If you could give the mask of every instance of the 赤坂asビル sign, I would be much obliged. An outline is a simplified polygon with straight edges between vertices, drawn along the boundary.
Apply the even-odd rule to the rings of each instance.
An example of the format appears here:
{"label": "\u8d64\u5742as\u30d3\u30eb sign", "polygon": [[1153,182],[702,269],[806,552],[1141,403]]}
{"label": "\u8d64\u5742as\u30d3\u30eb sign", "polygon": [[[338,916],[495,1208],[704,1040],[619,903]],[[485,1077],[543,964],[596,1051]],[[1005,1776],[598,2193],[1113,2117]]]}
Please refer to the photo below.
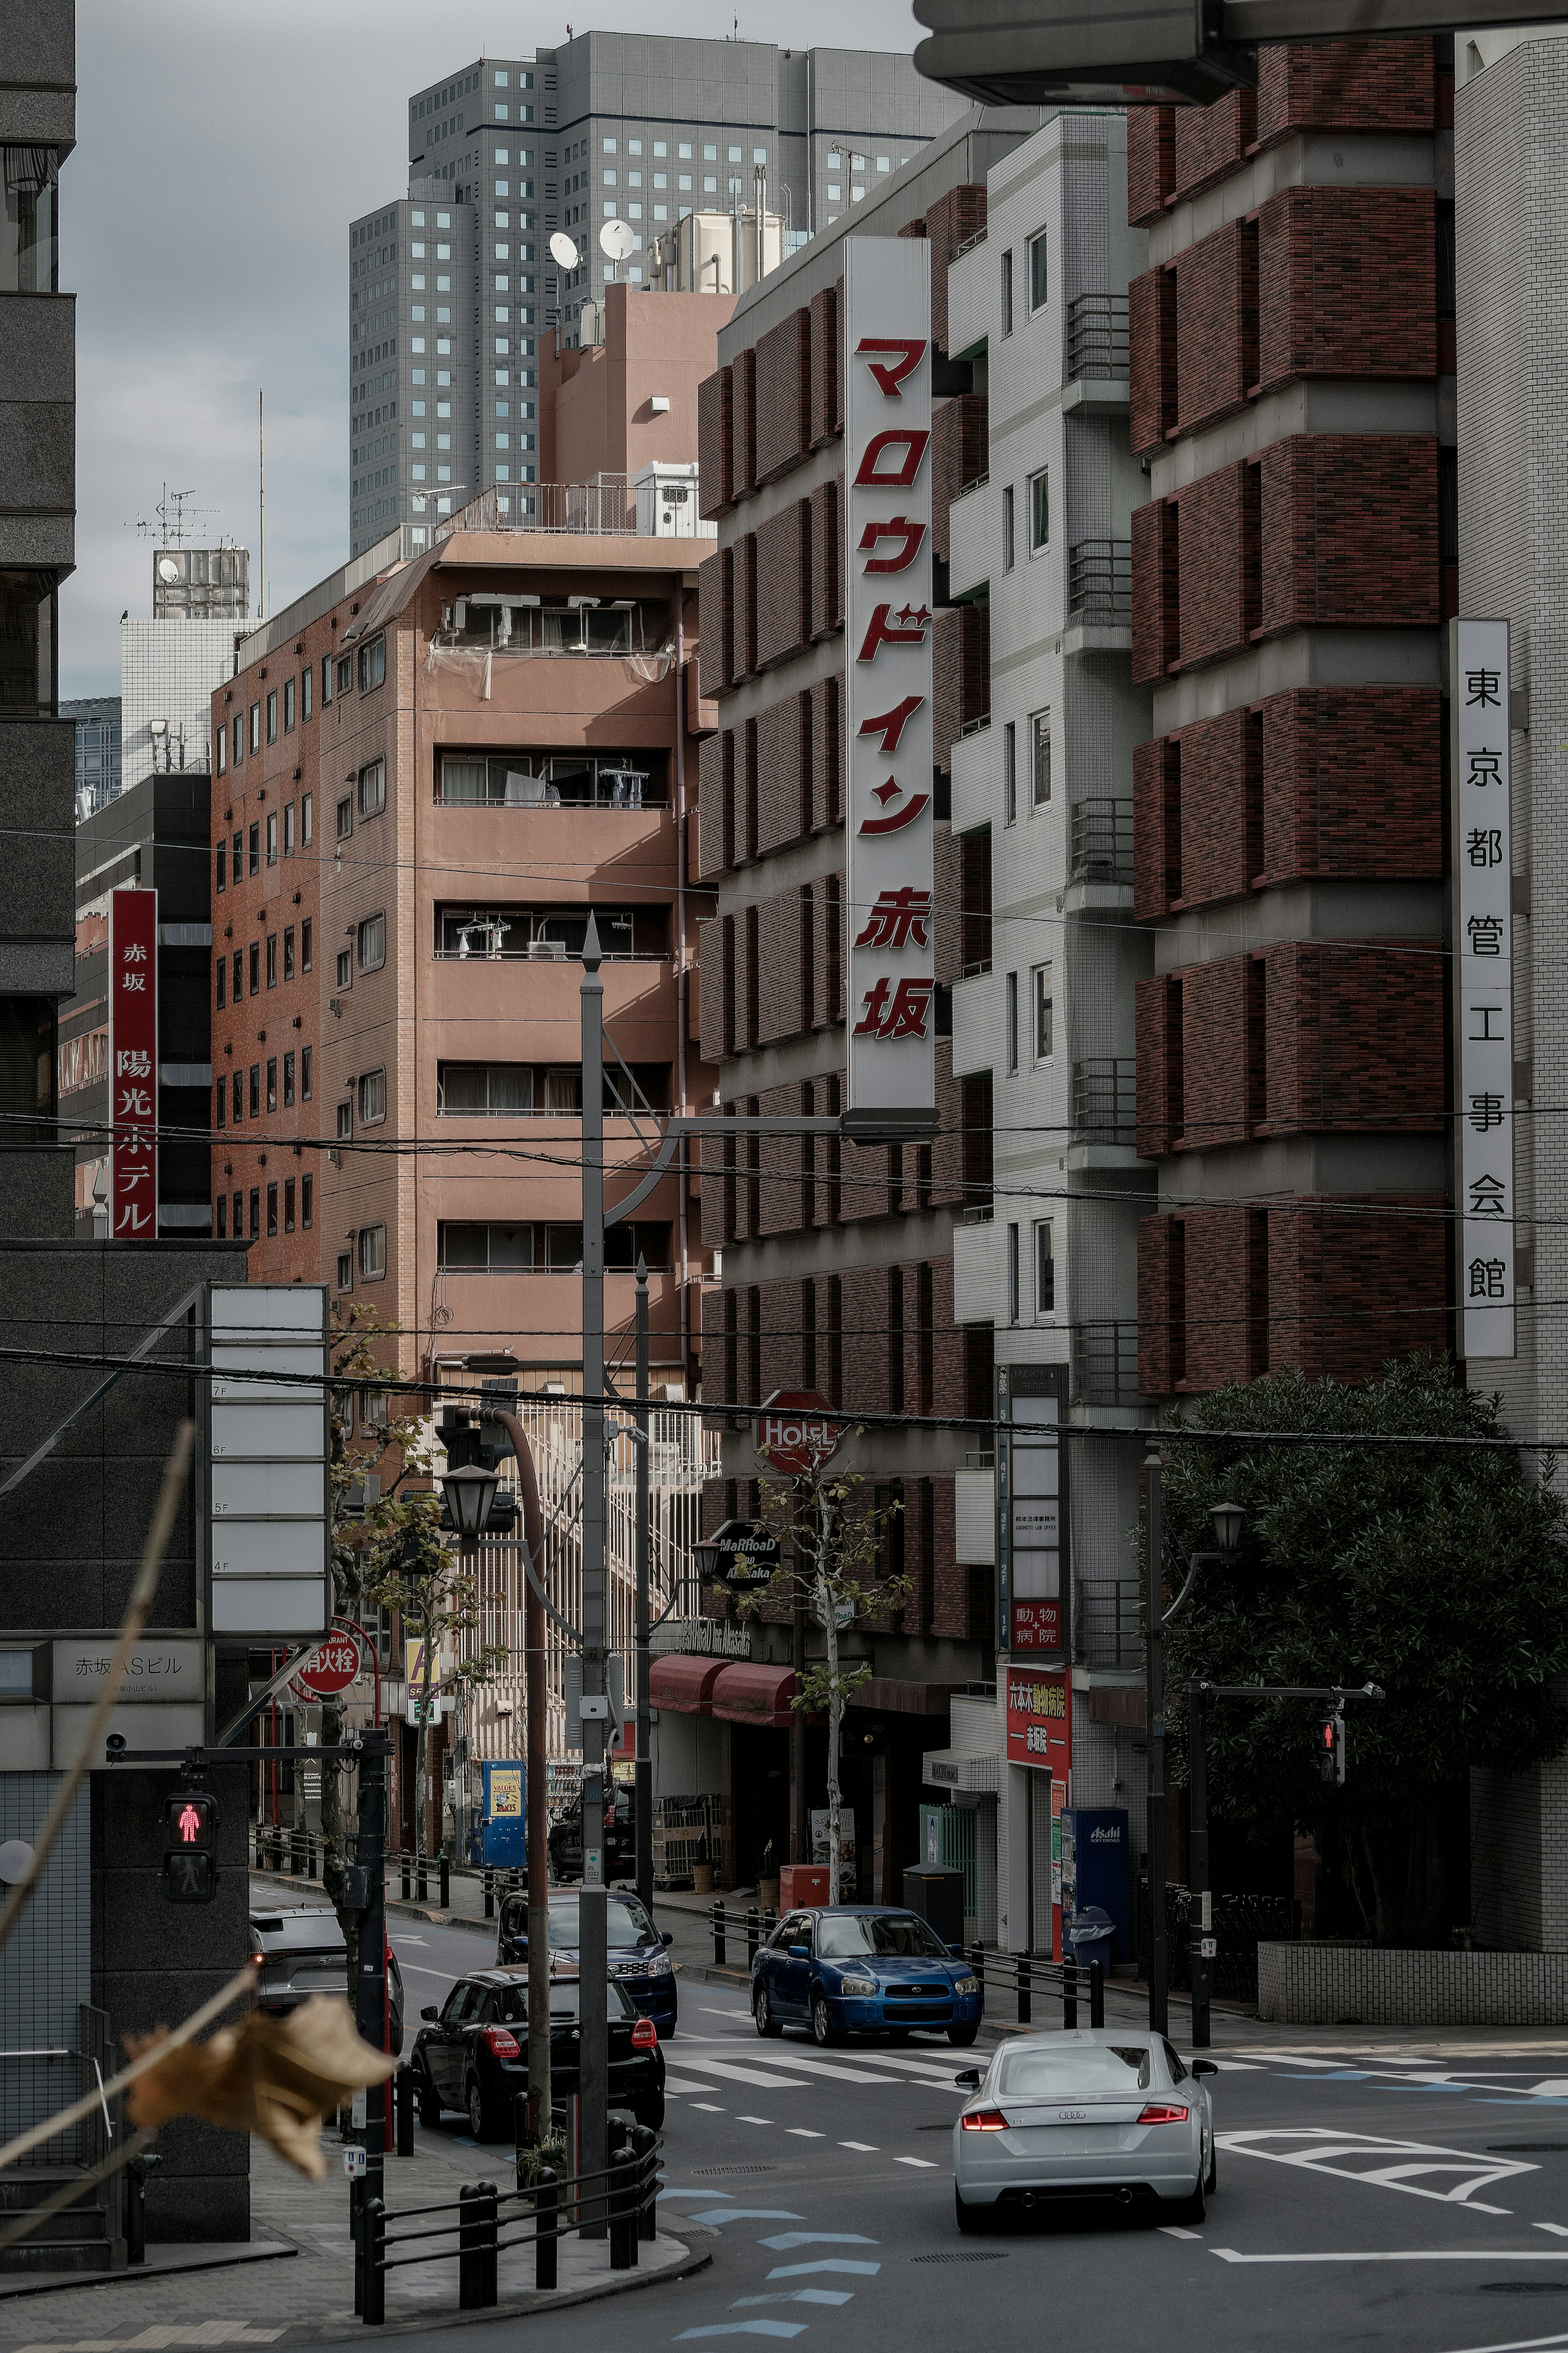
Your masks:
{"label": "\u8d64\u5742as\u30d3\u30eb sign", "polygon": [[110,1194],[110,1234],[116,1240],[157,1239],[157,892],[128,889],[110,893],[109,1040],[111,1130]]}
{"label": "\u8d64\u5742as\u30d3\u30eb sign", "polygon": [[845,383],[847,884],[848,1125],[909,1114],[912,1132],[934,1114],[935,1006],[933,877],[931,249],[923,238],[851,237],[844,241]]}
{"label": "\u8d64\u5742as\u30d3\u30eb sign", "polygon": [[1005,1670],[1005,1723],[1006,1756],[1009,1762],[1046,1767],[1065,1783],[1071,1757],[1071,1698],[1069,1675],[1067,1672],[1010,1666]]}

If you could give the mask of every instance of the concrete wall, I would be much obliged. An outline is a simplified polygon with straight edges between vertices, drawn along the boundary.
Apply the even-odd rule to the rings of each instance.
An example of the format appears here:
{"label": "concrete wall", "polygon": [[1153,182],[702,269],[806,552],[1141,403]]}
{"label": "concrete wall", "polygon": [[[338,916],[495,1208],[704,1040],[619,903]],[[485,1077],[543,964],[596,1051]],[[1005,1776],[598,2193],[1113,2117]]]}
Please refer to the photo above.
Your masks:
{"label": "concrete wall", "polygon": [[1541,2027],[1568,2024],[1568,1953],[1443,1952],[1311,1943],[1262,1944],[1258,1947],[1258,2015],[1262,2020],[1299,2025],[1493,2026]]}
{"label": "concrete wall", "polygon": [[[539,408],[540,480],[571,483],[587,482],[601,471],[634,473],[651,462],[689,463],[698,456],[698,386],[717,366],[717,336],[735,306],[731,297],[691,294],[647,294],[618,282],[605,290],[605,341],[586,350],[557,352],[553,337],[542,339]],[[655,414],[650,404],[656,393],[670,400],[668,413]]]}

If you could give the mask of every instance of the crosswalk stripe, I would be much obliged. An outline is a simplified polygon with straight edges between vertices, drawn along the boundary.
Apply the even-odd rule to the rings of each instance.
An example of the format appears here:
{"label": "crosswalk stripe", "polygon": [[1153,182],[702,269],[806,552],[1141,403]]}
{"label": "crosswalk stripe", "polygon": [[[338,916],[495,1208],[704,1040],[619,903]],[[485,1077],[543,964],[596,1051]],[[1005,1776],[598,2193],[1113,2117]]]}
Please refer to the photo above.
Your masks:
{"label": "crosswalk stripe", "polygon": [[665,2085],[667,2092],[678,2094],[690,2094],[711,2088],[706,2082],[695,2079],[687,2079],[667,2073]]}
{"label": "crosswalk stripe", "polygon": [[804,2082],[783,2073],[767,2073],[757,2068],[738,2066],[733,2063],[682,2053],[681,2064],[705,2075],[711,2074],[723,2080],[772,2089],[808,2088]]}
{"label": "crosswalk stripe", "polygon": [[[792,2050],[774,2056],[767,2052],[748,2047],[750,2058],[763,2066],[776,2066],[786,2075],[793,2073],[814,2075],[861,2084],[899,2083],[902,2078],[807,2056]],[[700,2067],[715,2063],[698,2056],[685,2063]]]}
{"label": "crosswalk stripe", "polygon": [[896,2156],[894,2161],[921,2169],[936,2169],[936,2162],[909,2156]]}

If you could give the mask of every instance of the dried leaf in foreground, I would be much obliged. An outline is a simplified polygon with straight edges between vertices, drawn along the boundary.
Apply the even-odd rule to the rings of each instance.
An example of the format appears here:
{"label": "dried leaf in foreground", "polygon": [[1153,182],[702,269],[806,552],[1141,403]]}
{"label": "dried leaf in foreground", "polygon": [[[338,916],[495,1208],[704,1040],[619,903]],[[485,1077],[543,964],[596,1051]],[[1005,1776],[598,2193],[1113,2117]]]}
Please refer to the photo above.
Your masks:
{"label": "dried leaf in foreground", "polygon": [[[237,2028],[221,2030],[204,2043],[179,2045],[139,2079],[127,2094],[130,2117],[137,2126],[155,2127],[177,2116],[189,2116],[222,2127],[258,2134],[300,2171],[319,2180],[327,2170],[319,2138],[321,2121],[361,2089],[386,2081],[396,2070],[396,2059],[371,2048],[359,2034],[345,2000],[317,1994],[282,2021],[252,2014]],[[162,2029],[150,2036],[125,2039],[133,2058],[155,2047],[167,2032]]]}

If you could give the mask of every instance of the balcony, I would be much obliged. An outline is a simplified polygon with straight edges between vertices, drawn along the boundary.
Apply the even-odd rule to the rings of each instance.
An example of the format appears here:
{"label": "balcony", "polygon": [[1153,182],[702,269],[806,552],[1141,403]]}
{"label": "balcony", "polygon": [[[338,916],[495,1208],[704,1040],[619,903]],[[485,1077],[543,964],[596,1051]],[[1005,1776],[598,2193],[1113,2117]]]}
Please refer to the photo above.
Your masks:
{"label": "balcony", "polygon": [[1127,296],[1085,293],[1075,298],[1069,306],[1067,332],[1067,375],[1070,381],[1084,384],[1114,384],[1121,386],[1121,398],[1125,403],[1129,366],[1129,308]]}
{"label": "balcony", "polygon": [[987,595],[995,544],[996,508],[988,474],[963,487],[949,505],[949,596],[956,603]]}
{"label": "balcony", "polygon": [[1092,539],[1076,543],[1069,550],[1068,620],[1130,628],[1131,575],[1131,540]]}
{"label": "balcony", "polygon": [[952,990],[952,1071],[955,1078],[979,1071],[991,1071],[997,1055],[1002,1036],[1002,987],[1000,976],[990,970],[960,979]]}
{"label": "balcony", "polygon": [[1069,1119],[1072,1143],[1130,1145],[1134,1142],[1136,1114],[1135,1064],[1133,1059],[1094,1058],[1072,1062]]}
{"label": "balcony", "polygon": [[1070,1327],[1070,1395],[1074,1404],[1100,1407],[1134,1403],[1138,1398],[1138,1325],[1134,1320],[1091,1323]]}
{"label": "balcony", "polygon": [[955,1559],[959,1565],[994,1567],[995,1559],[995,1489],[994,1470],[963,1470],[953,1473]]}
{"label": "balcony", "polygon": [[970,1218],[954,1226],[952,1239],[953,1324],[985,1322],[1003,1325],[1007,1320],[1003,1229],[991,1218]]}
{"label": "balcony", "polygon": [[997,264],[987,249],[987,231],[983,228],[958,248],[950,260],[948,274],[948,349],[953,361],[970,359],[985,352],[997,297]]}
{"label": "balcony", "polygon": [[1071,877],[1072,882],[1131,887],[1133,878],[1133,804],[1130,798],[1089,797],[1071,805]]}

